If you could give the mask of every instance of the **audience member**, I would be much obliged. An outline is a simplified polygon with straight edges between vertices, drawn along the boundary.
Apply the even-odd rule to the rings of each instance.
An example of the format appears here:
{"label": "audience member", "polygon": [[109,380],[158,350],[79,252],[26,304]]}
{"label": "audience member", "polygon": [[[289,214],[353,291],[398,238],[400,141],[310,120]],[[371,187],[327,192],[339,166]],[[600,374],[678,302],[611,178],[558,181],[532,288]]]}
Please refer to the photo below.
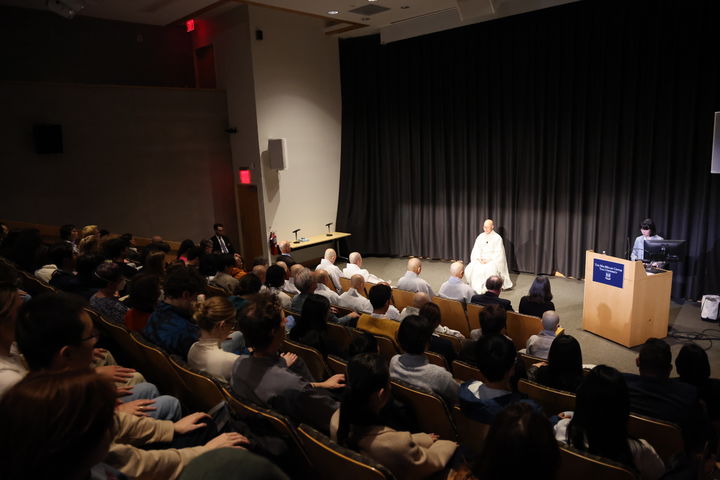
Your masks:
{"label": "audience member", "polygon": [[710,365],[706,351],[696,344],[692,343],[688,343],[683,346],[677,356],[675,362],[676,370],[679,376],[679,381],[695,386],[698,390],[700,399],[704,401],[706,407],[711,421],[716,422],[720,420],[720,380],[712,378],[710,378]]}
{"label": "audience member", "polygon": [[[55,371],[66,369],[81,369],[88,368],[94,360],[98,335],[88,314],[84,309],[85,301],[80,297],[65,293],[41,295],[25,303],[17,314],[16,337],[19,350],[24,356],[31,371],[37,371],[47,369]],[[177,399],[169,396],[160,396],[154,384],[140,383],[127,388],[124,384],[134,376],[135,370],[116,366],[103,366],[95,369],[98,373],[117,383],[118,392],[124,404],[120,407],[122,411],[139,415],[150,415],[156,418],[167,419],[177,419],[180,415],[180,405]]]}
{"label": "audience member", "polygon": [[507,311],[514,311],[510,300],[501,298],[499,296],[501,292],[503,283],[503,279],[497,275],[493,275],[488,278],[485,285],[487,290],[486,293],[475,295],[471,298],[471,303],[485,306],[494,305],[499,305]]}
{"label": "audience member", "polygon": [[141,273],[146,274],[155,275],[161,278],[164,278],[166,271],[166,254],[161,250],[152,250],[146,255]]}
{"label": "audience member", "polygon": [[407,266],[407,270],[403,277],[398,280],[397,288],[403,290],[415,292],[422,292],[427,293],[430,297],[434,297],[434,293],[428,282],[419,277],[422,270],[422,261],[418,258],[409,258]]}
{"label": "audience member", "polygon": [[507,406],[518,401],[527,402],[534,408],[541,411],[539,406],[522,393],[514,392],[511,386],[511,378],[514,374],[516,362],[516,350],[512,341],[502,335],[483,335],[477,342],[477,365],[487,382],[473,381],[467,381],[460,386],[459,395],[459,402],[464,415],[474,420],[484,423],[491,423],[497,414]]}
{"label": "audience member", "polygon": [[176,258],[181,261],[186,265],[188,264],[188,260],[187,256],[190,251],[195,247],[195,242],[191,239],[184,239],[181,243],[178,249]]}
{"label": "audience member", "polygon": [[334,289],[327,286],[326,283],[332,283],[326,270],[316,270],[314,274],[316,282],[316,288],[314,293],[322,296],[328,299],[329,303],[333,305],[339,305],[339,296]]}
{"label": "audience member", "polygon": [[130,330],[138,332],[142,331],[145,327],[149,318],[154,311],[161,295],[161,281],[159,276],[153,274],[145,273],[143,268],[143,271],[137,275],[130,281],[128,289],[129,295],[126,303],[128,310],[125,316],[125,326]]}
{"label": "audience member", "polygon": [[188,363],[191,367],[208,373],[225,382],[230,381],[233,365],[239,355],[224,351],[221,347],[222,342],[226,340],[234,328],[236,323],[237,312],[228,298],[220,296],[216,296],[208,299],[197,307],[192,317],[200,328],[200,337],[190,348],[188,354]]}
{"label": "audience member", "polygon": [[552,300],[553,296],[551,292],[551,287],[549,278],[545,276],[537,276],[530,288],[527,296],[523,296],[520,301],[519,309],[519,313],[533,316],[542,317],[544,312],[556,309]]}
{"label": "audience member", "polygon": [[333,414],[330,427],[331,438],[344,446],[362,453],[388,468],[398,480],[421,479],[428,478],[441,471],[447,466],[457,447],[456,443],[440,439],[434,434],[401,432],[384,425],[381,419],[380,411],[390,401],[391,392],[390,376],[386,362],[377,354],[362,354],[352,359],[348,365],[348,385],[339,410]]}
{"label": "audience member", "polygon": [[68,245],[72,248],[74,256],[79,254],[79,252],[77,244],[79,240],[80,233],[76,226],[72,224],[67,224],[61,226],[59,230],[59,235],[62,242]]}
{"label": "audience member", "polygon": [[89,299],[97,290],[97,280],[95,276],[95,271],[98,266],[104,262],[103,256],[95,254],[81,254],[76,261],[76,269],[77,273],[76,277],[77,285],[73,286],[71,285],[67,291],[71,293],[75,293],[89,300]]}
{"label": "audience member", "polygon": [[520,402],[510,405],[496,415],[486,437],[483,449],[473,470],[476,477],[485,480],[525,479],[544,480],[554,480],[560,465],[560,452],[550,423],[544,415],[526,403]]}
{"label": "audience member", "polygon": [[[63,243],[59,243],[49,248],[45,259],[48,263],[44,264],[34,272],[34,276],[44,282],[49,283],[53,275],[62,265],[62,263],[66,262],[70,265],[65,265],[66,269],[69,268],[72,273],[72,263],[73,257],[72,248],[70,245]],[[65,259],[67,251],[69,251],[69,261]]]}
{"label": "audience member", "polygon": [[239,326],[252,353],[248,355],[241,355],[234,364],[231,379],[231,384],[234,391],[243,398],[273,409],[298,421],[309,424],[323,431],[327,431],[330,417],[337,408],[337,403],[326,389],[338,389],[344,385],[344,375],[335,375],[322,382],[316,382],[303,362],[293,354],[279,355],[285,333],[285,318],[280,304],[274,296],[267,294],[258,294],[250,299],[249,303],[240,314]]}
{"label": "audience member", "polygon": [[389,369],[392,378],[401,380],[435,393],[441,396],[450,407],[457,402],[459,385],[454,380],[451,373],[445,368],[429,363],[425,353],[434,329],[430,321],[424,317],[412,315],[405,318],[400,325],[397,336],[400,345],[405,353],[396,355],[390,360]]}
{"label": "audience member", "polygon": [[120,268],[123,276],[127,279],[129,279],[137,273],[137,269],[127,263],[128,246],[129,246],[128,242],[122,238],[108,239],[103,245],[103,250],[105,258],[117,264]]}
{"label": "audience member", "polygon": [[326,297],[316,294],[310,294],[306,299],[303,305],[300,317],[296,318],[296,322],[289,334],[290,339],[314,348],[324,356],[331,354],[342,357],[344,357],[346,353],[327,336],[327,322],[331,315],[330,304]]}
{"label": "audience member", "polygon": [[[239,280],[239,284],[236,293],[237,296],[244,297],[262,292],[263,285],[261,280],[254,272],[244,276]],[[264,266],[263,269],[263,278],[264,276]]]}
{"label": "audience member", "polygon": [[[506,311],[498,305],[490,305],[481,310],[478,315],[478,319],[480,327],[479,332],[478,329],[471,331],[471,337],[476,340],[484,336],[501,335],[506,336]],[[459,355],[459,359],[465,362],[473,364],[479,363],[476,356],[476,341],[469,341],[464,342],[461,351]]]}
{"label": "audience member", "polygon": [[17,287],[19,283],[17,270],[8,262],[0,257],[0,398],[13,385],[19,381],[28,373],[29,369],[24,358],[19,352],[15,343],[16,316],[23,300]]}
{"label": "audience member", "polygon": [[261,286],[265,281],[266,273],[268,266],[266,265],[255,265],[252,269],[252,273],[260,280]]}
{"label": "audience member", "polygon": [[95,235],[91,235],[82,238],[78,243],[78,249],[80,255],[96,255],[100,254],[100,246],[99,237]]}
{"label": "audience member", "polygon": [[535,374],[535,381],[543,385],[559,390],[575,392],[582,381],[584,376],[582,360],[582,354],[580,345],[576,339],[569,335],[561,335],[553,341],[549,351],[547,364],[539,367]]}
{"label": "audience member", "polygon": [[339,279],[342,275],[342,271],[335,264],[337,257],[335,250],[331,248],[325,249],[324,257],[316,268],[316,270],[323,270],[327,272],[335,288],[336,292],[342,292],[342,287]]}
{"label": "audience member", "polygon": [[456,261],[451,264],[450,269],[451,274],[448,280],[441,285],[438,295],[443,298],[453,299],[467,303],[471,303],[472,298],[476,293],[471,286],[464,282],[465,264],[461,261]]}
{"label": "audience member", "polygon": [[239,284],[239,280],[235,278],[230,274],[235,265],[235,261],[233,256],[229,254],[223,254],[216,257],[217,272],[210,283],[225,290],[229,294],[234,294]]}
{"label": "audience member", "polygon": [[413,299],[412,304],[405,307],[400,314],[399,319],[402,322],[404,318],[410,315],[419,315],[420,308],[431,301],[430,296],[426,293],[422,292],[418,292],[413,295]]}
{"label": "audience member", "polygon": [[548,353],[553,342],[556,338],[556,331],[559,325],[559,315],[553,310],[547,310],[542,315],[542,324],[543,330],[539,334],[531,335],[526,344],[526,350],[528,355],[538,357],[543,359],[547,359]]}
{"label": "audience member", "polygon": [[235,251],[228,237],[224,235],[224,225],[221,223],[215,223],[213,226],[214,234],[211,239],[213,245],[212,250],[213,253],[230,254],[234,254]]}
{"label": "audience member", "polygon": [[457,332],[441,325],[442,320],[440,308],[436,304],[431,302],[424,305],[419,312],[419,316],[428,320],[432,329],[432,333],[429,339],[428,350],[442,355],[445,359],[448,366],[452,364],[457,355],[450,340],[440,337],[438,333],[449,334],[446,332]]}
{"label": "audience member", "polygon": [[231,269],[230,273],[234,278],[239,279],[248,273],[244,268],[244,261],[242,257],[239,253],[235,253],[233,256],[235,263]]}
{"label": "audience member", "polygon": [[356,274],[363,275],[364,281],[377,284],[385,281],[369,273],[367,269],[361,269],[363,261],[361,254],[358,252],[352,252],[349,256],[347,265],[342,271],[344,278],[350,278]]}
{"label": "audience member", "polygon": [[79,283],[74,271],[75,267],[75,257],[71,245],[65,243],[61,243],[52,246],[49,250],[48,255],[50,262],[57,267],[51,276],[48,282],[52,287],[67,291],[72,291],[78,289]]}
{"label": "audience member", "polygon": [[629,436],[627,427],[630,410],[630,404],[628,388],[621,373],[611,367],[599,364],[586,376],[577,391],[575,410],[570,418],[562,418],[555,427],[557,441],[564,442],[578,449],[633,467],[638,470],[643,480],[654,480],[660,478],[665,472],[664,464],[650,444],[642,439],[636,439]]}
{"label": "audience member", "polygon": [[266,275],[265,285],[270,293],[277,296],[281,303],[283,308],[290,308],[292,300],[290,296],[281,290],[281,288],[284,284],[285,280],[285,271],[280,265],[272,265],[267,268]]}
{"label": "audience member", "polygon": [[628,373],[624,374],[630,394],[631,411],[675,423],[683,430],[686,449],[691,452],[701,451],[710,434],[707,414],[699,401],[697,387],[682,382],[672,381],[668,378],[672,369],[670,346],[665,341],[655,338],[650,338],[642,346],[636,361],[640,374],[638,375]]}
{"label": "audience member", "polygon": [[82,239],[90,237],[99,237],[100,233],[100,231],[97,225],[85,225],[81,230],[81,235],[80,235]]}
{"label": "audience member", "polygon": [[369,299],[373,307],[373,314],[362,314],[357,322],[357,328],[368,331],[374,334],[383,335],[395,340],[400,324],[399,322],[389,319],[386,314],[390,306],[391,296],[391,287],[385,284],[378,284],[371,288],[369,294]]}
{"label": "audience member", "polygon": [[[296,295],[301,293],[295,282],[297,275],[306,270],[308,270],[304,265],[297,263],[290,265],[287,278],[282,288],[284,291],[290,295]],[[285,263],[280,261],[278,264]]]}
{"label": "audience member", "polygon": [[339,306],[351,309],[359,313],[372,313],[373,307],[369,300],[359,292],[365,292],[365,281],[362,275],[356,274],[350,278],[350,283],[351,287],[345,292],[340,295],[339,300]]}
{"label": "audience member", "polygon": [[89,303],[92,308],[108,320],[119,324],[123,323],[128,310],[127,306],[118,300],[118,292],[124,289],[125,282],[119,265],[111,262],[104,262],[98,266],[95,273],[96,279],[96,284],[100,287],[90,299]]}
{"label": "audience member", "polygon": [[[298,289],[300,293],[294,296],[291,303],[291,309],[296,312],[302,312],[304,302],[307,297],[315,292],[317,285],[313,272],[304,267],[295,275],[295,285]],[[331,313],[329,320],[334,323],[338,323],[342,325],[354,326],[359,315],[355,312],[352,312],[340,318]]]}

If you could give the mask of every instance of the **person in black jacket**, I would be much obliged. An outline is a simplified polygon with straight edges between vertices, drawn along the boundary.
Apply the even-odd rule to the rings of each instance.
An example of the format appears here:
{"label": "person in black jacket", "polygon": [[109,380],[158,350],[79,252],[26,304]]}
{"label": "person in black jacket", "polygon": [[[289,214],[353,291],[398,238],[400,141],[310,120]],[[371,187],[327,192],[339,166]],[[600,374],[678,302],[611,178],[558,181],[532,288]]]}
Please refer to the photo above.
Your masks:
{"label": "person in black jacket", "polygon": [[507,311],[514,311],[510,300],[501,298],[499,296],[503,284],[503,280],[500,276],[494,275],[487,279],[486,286],[487,291],[483,294],[474,295],[471,299],[471,303],[485,306],[492,305],[499,305]]}
{"label": "person in black jacket", "polygon": [[541,317],[545,311],[551,310],[555,310],[555,306],[552,300],[553,296],[551,292],[550,280],[545,276],[537,276],[529,290],[528,295],[521,298],[519,308],[519,313],[534,316]]}
{"label": "person in black jacket", "polygon": [[224,235],[224,225],[220,223],[217,223],[213,225],[214,234],[211,239],[213,246],[212,253],[225,253],[234,254],[235,251],[228,237]]}

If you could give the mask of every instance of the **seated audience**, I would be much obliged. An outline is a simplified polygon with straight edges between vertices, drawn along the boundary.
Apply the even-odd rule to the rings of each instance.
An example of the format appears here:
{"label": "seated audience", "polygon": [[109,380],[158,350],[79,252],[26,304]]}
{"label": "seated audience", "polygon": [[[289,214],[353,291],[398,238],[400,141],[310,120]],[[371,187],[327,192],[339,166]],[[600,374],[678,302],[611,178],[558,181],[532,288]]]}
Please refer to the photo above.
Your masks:
{"label": "seated audience", "polygon": [[575,410],[570,418],[562,418],[555,427],[557,441],[564,442],[577,449],[618,462],[639,470],[642,480],[656,480],[665,474],[664,464],[650,444],[642,439],[636,439],[629,436],[627,427],[630,410],[630,400],[627,386],[621,373],[611,367],[600,365],[589,372],[577,390]]}
{"label": "seated audience", "polygon": [[540,366],[535,373],[535,381],[548,387],[564,391],[575,392],[582,381],[584,375],[583,371],[582,356],[580,345],[575,338],[569,335],[560,335],[552,344],[549,351],[547,364]]}
{"label": "seated audience", "polygon": [[67,224],[61,226],[59,230],[59,235],[62,242],[63,243],[71,247],[74,255],[78,255],[79,253],[78,246],[77,246],[80,236],[80,232],[75,225],[71,224]]}
{"label": "seated audience", "polygon": [[77,288],[79,283],[74,271],[75,267],[75,257],[71,245],[65,243],[61,243],[53,246],[49,249],[48,254],[51,263],[57,267],[52,273],[48,283],[54,287],[66,291],[71,291]]}
{"label": "seated audience", "polygon": [[[31,371],[47,370],[80,369],[89,368],[96,355],[95,347],[98,335],[88,314],[84,309],[85,301],[80,297],[70,294],[62,293],[41,295],[30,300],[24,304],[18,313],[15,333],[19,350],[23,355]],[[117,383],[118,392],[124,404],[120,406],[121,411],[164,419],[177,419],[180,415],[180,405],[177,399],[169,396],[160,396],[154,384],[142,383],[127,388],[124,383],[134,375],[134,370],[116,366],[105,366],[94,369],[100,374]]]}
{"label": "seated audience", "polygon": [[283,308],[290,308],[292,299],[289,295],[281,290],[282,287],[285,281],[285,271],[280,265],[272,265],[267,268],[265,279],[265,285],[270,293],[277,296],[281,303]]}
{"label": "seated audience", "polygon": [[330,278],[328,274],[325,270],[316,270],[314,274],[316,282],[316,289],[314,293],[322,296],[328,299],[329,303],[333,305],[339,305],[339,296],[334,289],[329,288],[326,283],[331,283]]}
{"label": "seated audience", "polygon": [[403,290],[415,292],[422,292],[427,293],[430,297],[434,297],[434,293],[428,282],[419,277],[422,270],[422,261],[418,258],[410,258],[407,265],[407,270],[403,277],[398,280],[397,288]]}
{"label": "seated audience", "polygon": [[628,373],[624,374],[630,394],[631,411],[647,416],[675,423],[682,429],[686,448],[689,452],[700,452],[710,435],[708,418],[705,410],[699,400],[697,387],[682,382],[672,381],[668,378],[672,369],[670,346],[665,341],[655,338],[650,338],[642,346],[636,361],[640,374],[638,375]]}
{"label": "seated audience", "polygon": [[453,299],[467,303],[471,303],[471,299],[476,293],[471,286],[464,282],[465,264],[461,261],[456,261],[451,264],[450,269],[451,274],[448,280],[441,285],[438,295],[443,298]]}
{"label": "seated audience", "polygon": [[231,269],[230,273],[234,278],[239,279],[243,276],[247,274],[248,272],[244,270],[244,261],[242,257],[239,253],[235,253],[233,256],[235,263]]}
{"label": "seated audience", "polygon": [[[73,263],[73,258],[72,247],[65,243],[60,243],[49,247],[45,260],[50,263],[45,264],[34,272],[34,276],[44,282],[48,284],[56,271],[63,266],[72,273]],[[69,252],[69,259],[67,253],[67,252]]]}
{"label": "seated audience", "polygon": [[229,254],[234,254],[235,252],[234,248],[231,243],[229,238],[224,235],[225,232],[223,223],[215,223],[213,226],[214,234],[211,238],[212,244],[212,253]]}
{"label": "seated audience", "polygon": [[487,382],[473,381],[468,381],[462,384],[459,391],[459,402],[464,415],[474,420],[484,423],[491,423],[497,414],[509,405],[520,401],[528,403],[541,412],[541,408],[524,394],[512,390],[511,379],[515,371],[517,353],[513,342],[502,335],[483,335],[476,343],[476,355],[478,367]]}
{"label": "seated audience", "polygon": [[128,251],[129,245],[127,241],[121,238],[115,238],[106,241],[103,245],[103,253],[106,259],[115,263],[120,267],[123,277],[130,279],[137,273],[137,269],[129,264],[127,261]]}
{"label": "seated audience", "polygon": [[95,276],[95,271],[98,266],[104,262],[103,256],[95,254],[81,254],[76,261],[76,281],[63,290],[80,295],[88,300],[97,290],[97,280]]}
{"label": "seated audience", "polygon": [[4,259],[0,258],[0,398],[13,385],[21,380],[28,373],[29,368],[24,358],[19,352],[15,343],[15,333],[17,313],[23,301],[17,286],[19,284],[17,271],[11,264]]}
{"label": "seated audience", "polygon": [[333,414],[330,427],[331,438],[343,446],[360,452],[388,468],[398,480],[422,479],[429,478],[445,469],[457,449],[457,443],[445,440],[441,440],[434,434],[404,432],[395,430],[382,423],[380,411],[391,399],[391,388],[389,371],[386,362],[377,354],[362,354],[352,359],[348,365],[348,385],[339,410]]}
{"label": "seated audience", "polygon": [[190,251],[195,247],[195,242],[191,239],[184,239],[181,243],[178,249],[176,259],[182,261],[186,265],[188,264],[188,260],[187,256]]}
{"label": "seated audience", "polygon": [[[442,334],[456,337],[461,339],[465,338],[462,333],[442,325],[441,312],[438,305],[432,302],[423,302],[417,314],[429,318],[434,326],[434,334],[433,338],[439,338],[438,335]],[[433,345],[435,340],[431,339],[431,351],[439,351],[437,350],[433,350]],[[449,340],[444,340],[450,348],[452,345]],[[411,307],[407,307],[404,310]]]}
{"label": "seated audience", "polygon": [[497,414],[488,432],[483,449],[472,471],[478,479],[496,480],[515,479],[555,480],[560,463],[560,451],[553,435],[552,426],[546,417],[528,404],[520,402],[512,404]]}
{"label": "seated audience", "polygon": [[[262,291],[263,286],[262,281],[254,272],[248,274],[244,276],[239,280],[239,284],[236,293],[237,296],[241,297],[245,297],[256,294]],[[263,277],[265,276],[263,269]]]}
{"label": "seated audience", "polygon": [[315,271],[322,270],[327,272],[335,288],[336,292],[342,292],[342,287],[339,279],[342,275],[342,271],[335,264],[337,257],[335,250],[331,248],[325,249],[324,257],[316,268]]}
{"label": "seated audience", "polygon": [[269,266],[265,265],[260,264],[262,265],[254,265],[251,273],[253,273],[260,281],[261,286],[265,283],[266,273],[268,267]]}
{"label": "seated audience", "polygon": [[357,323],[357,328],[367,331],[374,334],[383,335],[395,340],[400,323],[394,320],[389,319],[386,314],[390,306],[392,292],[390,287],[385,284],[378,284],[371,288],[369,294],[369,299],[373,307],[373,313],[361,315]]}
{"label": "seated audience", "polygon": [[471,303],[485,306],[494,305],[499,305],[507,311],[514,311],[510,300],[501,298],[499,296],[501,292],[503,283],[503,279],[497,275],[493,275],[488,278],[486,282],[486,293],[475,295],[471,298]]}
{"label": "seated audience", "polygon": [[551,285],[548,277],[544,276],[537,276],[530,288],[527,296],[523,296],[520,301],[519,309],[519,313],[533,316],[542,317],[544,312],[556,309],[552,301],[553,296],[551,292]]}
{"label": "seated audience", "polygon": [[97,225],[86,225],[81,229],[81,233],[80,236],[82,239],[90,237],[99,237],[100,235],[100,230]]}
{"label": "seated audience", "polygon": [[229,294],[234,294],[239,284],[239,280],[235,278],[231,274],[231,272],[234,267],[235,263],[234,257],[229,254],[224,254],[216,256],[216,261],[217,271],[214,277],[210,283],[211,284],[225,290]]}
{"label": "seated audience", "polygon": [[[295,285],[298,289],[300,293],[294,296],[291,303],[291,309],[296,312],[301,312],[305,299],[311,294],[315,293],[317,283],[312,271],[304,267],[295,275]],[[331,313],[329,321],[343,325],[354,326],[359,316],[356,312],[352,312],[340,318]]]}
{"label": "seated audience", "polygon": [[675,363],[676,370],[679,376],[679,381],[695,386],[698,390],[700,399],[704,401],[706,407],[711,421],[716,422],[720,420],[720,380],[712,378],[710,378],[710,367],[707,352],[698,345],[694,343],[688,343],[682,347],[676,358]]}
{"label": "seated audience", "polygon": [[92,308],[106,319],[115,323],[122,324],[128,311],[128,307],[118,300],[118,292],[124,289],[125,283],[120,266],[116,263],[108,262],[104,262],[97,267],[95,272],[96,284],[99,288],[90,299],[89,303]]}
{"label": "seated audience", "polygon": [[351,277],[350,280],[351,288],[339,296],[339,306],[351,309],[359,313],[372,313],[372,305],[366,297],[360,294],[360,292],[365,292],[365,281],[362,275],[356,274]]}
{"label": "seated audience", "polygon": [[559,315],[553,310],[548,310],[542,314],[542,324],[543,330],[535,335],[531,335],[526,344],[526,350],[528,355],[537,357],[547,359],[548,353],[553,342],[556,338],[556,331],[559,325]]}
{"label": "seated audience", "polygon": [[129,295],[126,304],[129,309],[125,315],[124,323],[127,328],[133,331],[139,332],[143,330],[147,324],[147,322],[157,305],[161,294],[161,284],[160,277],[156,275],[148,273],[144,270],[134,277],[130,282],[128,289]]}
{"label": "seated audience", "polygon": [[430,363],[425,355],[427,347],[433,332],[433,326],[428,318],[412,315],[403,320],[398,331],[398,341],[405,353],[393,356],[389,365],[391,378],[401,380],[435,393],[443,398],[450,407],[456,403],[459,386],[455,381],[451,373],[444,368]]}
{"label": "seated audience", "polygon": [[405,307],[400,314],[399,319],[402,322],[404,318],[410,315],[419,315],[420,308],[431,301],[430,296],[423,292],[418,292],[413,295],[413,299],[412,304]]}
{"label": "seated audience", "polygon": [[82,238],[78,244],[79,255],[100,255],[100,246],[99,237],[96,235],[91,235]]}
{"label": "seated audience", "polygon": [[282,288],[284,291],[290,295],[296,295],[300,293],[299,289],[295,283],[297,275],[301,272],[308,270],[302,264],[296,263],[289,267],[289,269],[287,278]]}
{"label": "seated audience", "polygon": [[221,347],[222,342],[226,340],[236,324],[236,310],[228,297],[216,296],[208,299],[197,307],[192,317],[200,328],[200,337],[190,348],[188,355],[188,362],[189,366],[208,373],[226,382],[230,381],[233,365],[239,355],[224,351]]}
{"label": "seated audience", "polygon": [[281,254],[276,258],[276,261],[281,261],[285,262],[288,267],[292,268],[296,263],[292,256],[292,246],[290,242],[285,239],[278,244],[278,248]]}
{"label": "seated audience", "polygon": [[353,275],[358,274],[363,276],[364,281],[377,284],[385,281],[369,273],[367,269],[361,269],[363,261],[360,252],[353,252],[349,254],[348,262],[342,272],[345,278],[352,278]]}
{"label": "seated audience", "polygon": [[161,278],[164,278],[166,271],[166,253],[160,250],[151,250],[146,257],[141,272],[144,274],[155,275]]}
{"label": "seated audience", "polygon": [[440,337],[439,333],[449,334],[447,332],[457,332],[441,325],[442,318],[440,308],[434,303],[431,302],[423,305],[418,314],[429,321],[432,329],[432,333],[429,340],[428,350],[442,355],[445,359],[449,367],[457,356],[450,339]]}
{"label": "seated audience", "polygon": [[322,431],[327,431],[331,415],[337,408],[337,403],[327,389],[337,389],[344,386],[344,375],[335,375],[324,381],[318,382],[314,379],[301,359],[292,354],[279,355],[285,333],[285,317],[279,302],[274,296],[267,294],[258,294],[250,299],[249,303],[242,311],[239,318],[239,326],[252,353],[240,356],[233,366],[231,385],[234,391],[241,397],[277,411],[299,422],[307,423]]}
{"label": "seated audience", "polygon": [[331,313],[330,308],[330,304],[325,297],[315,294],[310,294],[304,302],[300,317],[296,319],[295,326],[290,330],[289,339],[314,348],[324,356],[331,354],[342,357],[345,357],[345,352],[330,339],[327,335],[327,323]]}
{"label": "seated audience", "polygon": [[[480,326],[479,333],[476,329],[471,332],[471,336],[478,339],[485,336],[500,335],[506,336],[506,311],[498,305],[490,305],[479,312],[478,318]],[[473,364],[477,364],[476,351],[476,341],[469,340],[464,342],[458,358],[462,361]]]}

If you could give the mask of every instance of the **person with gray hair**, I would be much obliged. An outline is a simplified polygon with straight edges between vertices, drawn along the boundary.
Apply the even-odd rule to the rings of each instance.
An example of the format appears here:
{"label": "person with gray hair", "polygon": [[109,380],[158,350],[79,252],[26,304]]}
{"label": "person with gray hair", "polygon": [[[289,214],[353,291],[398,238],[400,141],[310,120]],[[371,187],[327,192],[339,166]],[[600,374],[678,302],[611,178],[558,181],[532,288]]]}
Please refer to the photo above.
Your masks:
{"label": "person with gray hair", "polygon": [[377,284],[378,283],[384,282],[384,280],[376,276],[369,273],[367,269],[362,269],[363,260],[361,254],[358,252],[352,252],[349,256],[347,265],[342,272],[343,277],[350,278],[356,274],[362,275],[365,281],[368,282]]}
{"label": "person with gray hair", "polygon": [[422,292],[427,293],[430,297],[434,297],[434,293],[428,282],[423,279],[419,276],[422,270],[422,261],[418,258],[412,258],[408,259],[407,270],[403,277],[399,279],[397,287],[398,289],[416,292]]}
{"label": "person with gray hair", "polygon": [[476,293],[472,287],[463,281],[465,266],[461,260],[451,263],[450,270],[451,275],[448,280],[442,284],[438,293],[438,296],[445,298],[471,303],[471,299]]}
{"label": "person with gray hair", "polygon": [[[317,287],[316,278],[312,271],[304,267],[295,274],[295,286],[299,289],[299,293],[292,298],[291,309],[296,312],[301,312],[305,301],[309,295],[314,294]],[[338,319],[335,314],[331,314],[328,321],[345,325],[354,326],[359,316],[357,312],[352,312]]]}
{"label": "person with gray hair", "polygon": [[350,281],[351,287],[339,297],[339,306],[353,310],[359,313],[364,313],[371,314],[373,310],[372,305],[368,299],[359,292],[365,292],[365,282],[363,276],[359,274],[356,274],[351,277]]}
{"label": "person with gray hair", "polygon": [[412,305],[409,305],[404,308],[400,314],[399,321],[402,322],[404,318],[410,315],[419,315],[420,309],[426,304],[432,302],[430,297],[427,293],[421,292],[417,292],[413,297]]}
{"label": "person with gray hair", "polygon": [[342,271],[335,264],[337,257],[335,250],[331,248],[325,249],[324,257],[316,268],[315,271],[323,270],[327,272],[331,279],[335,288],[338,293],[342,292],[342,288],[339,279],[342,275]]}
{"label": "person with gray hair", "polygon": [[549,310],[543,313],[542,322],[543,330],[536,335],[532,335],[528,340],[526,349],[528,354],[540,358],[547,359],[550,348],[556,337],[555,333],[559,325],[559,316],[555,310]]}
{"label": "person with gray hair", "polygon": [[327,298],[331,305],[339,305],[339,295],[331,288],[326,285],[326,283],[330,283],[330,276],[327,271],[323,270],[316,270],[313,274],[315,278],[316,282],[316,289],[314,293],[322,296]]}

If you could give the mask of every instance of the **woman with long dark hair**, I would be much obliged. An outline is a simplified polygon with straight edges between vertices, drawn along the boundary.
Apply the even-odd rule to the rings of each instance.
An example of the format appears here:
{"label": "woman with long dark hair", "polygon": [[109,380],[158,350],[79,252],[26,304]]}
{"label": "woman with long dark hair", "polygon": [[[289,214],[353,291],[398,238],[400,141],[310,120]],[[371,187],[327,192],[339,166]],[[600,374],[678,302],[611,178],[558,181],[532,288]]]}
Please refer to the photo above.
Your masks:
{"label": "woman with long dark hair", "polygon": [[435,434],[400,432],[384,425],[380,418],[380,411],[390,400],[390,380],[387,362],[377,354],[368,353],[357,356],[350,361],[347,368],[346,389],[340,408],[332,417],[330,427],[331,437],[342,445],[362,453],[375,460],[389,469],[398,480],[427,478],[444,469],[455,452],[458,444],[445,440],[439,440]]}
{"label": "woman with long dark hair", "polygon": [[519,308],[519,313],[529,315],[541,317],[545,311],[551,310],[555,310],[555,306],[552,301],[553,297],[550,284],[549,278],[545,276],[537,276],[530,288],[527,296],[523,296],[520,301]]}
{"label": "woman with long dark hair", "polygon": [[540,367],[535,374],[535,381],[551,388],[572,392],[575,392],[583,379],[582,352],[579,344],[575,338],[569,335],[560,335],[553,340],[549,351],[547,364]]}
{"label": "woman with long dark hair", "polygon": [[317,294],[309,294],[303,305],[300,317],[296,319],[295,323],[289,334],[289,338],[294,341],[307,345],[316,349],[325,356],[331,354],[344,357],[345,353],[333,342],[327,337],[327,323],[331,313],[329,300],[327,298]]}
{"label": "woman with long dark hair", "polygon": [[631,438],[628,434],[627,426],[630,410],[629,392],[625,380],[620,372],[610,366],[598,365],[587,375],[578,389],[576,397],[576,407],[571,419],[562,419],[555,427],[556,438],[576,448],[636,468],[644,480],[653,480],[661,477],[666,472],[663,463],[651,445],[642,439]]}

